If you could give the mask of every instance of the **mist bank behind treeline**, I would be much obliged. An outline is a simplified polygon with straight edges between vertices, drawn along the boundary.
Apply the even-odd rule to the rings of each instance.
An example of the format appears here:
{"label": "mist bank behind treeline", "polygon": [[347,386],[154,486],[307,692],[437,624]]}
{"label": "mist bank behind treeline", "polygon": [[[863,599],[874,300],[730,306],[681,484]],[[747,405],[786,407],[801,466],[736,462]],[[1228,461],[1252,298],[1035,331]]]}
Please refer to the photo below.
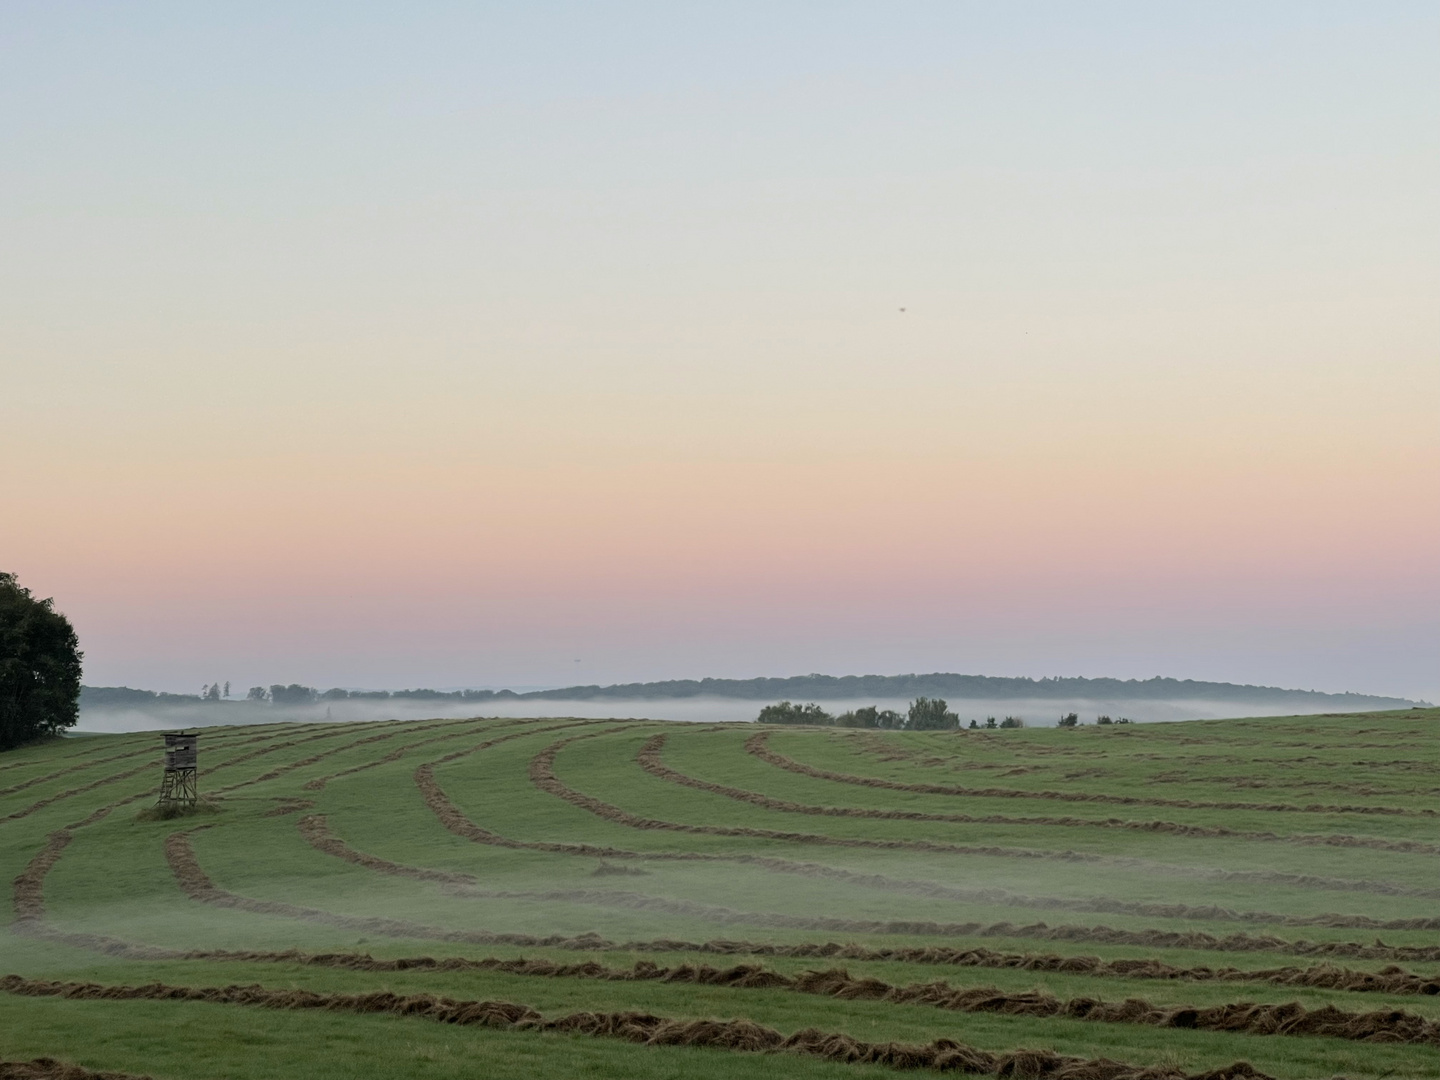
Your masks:
{"label": "mist bank behind treeline", "polygon": [[706,722],[755,721],[761,705],[779,700],[823,701],[834,714],[869,705],[904,713],[915,696],[944,697],[963,723],[992,716],[1019,716],[1030,726],[1052,725],[1065,713],[1076,712],[1086,724],[1102,714],[1146,722],[1323,712],[1375,711],[1420,705],[1407,699],[1355,694],[1335,694],[1184,680],[1046,679],[1038,680],[940,674],[893,676],[805,676],[788,679],[691,680],[606,687],[576,687],[520,693],[508,690],[321,691],[296,684],[267,688],[264,698],[215,698],[114,687],[86,687],[82,689],[79,731],[117,731],[281,722],[362,721],[484,715],[518,717],[650,718]]}

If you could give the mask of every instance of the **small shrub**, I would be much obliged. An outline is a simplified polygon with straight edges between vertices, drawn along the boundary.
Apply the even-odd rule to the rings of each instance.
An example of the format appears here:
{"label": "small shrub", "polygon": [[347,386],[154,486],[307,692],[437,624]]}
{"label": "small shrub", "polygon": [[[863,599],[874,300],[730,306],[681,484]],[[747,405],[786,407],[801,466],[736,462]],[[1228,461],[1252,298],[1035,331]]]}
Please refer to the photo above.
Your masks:
{"label": "small shrub", "polygon": [[986,721],[985,728],[990,729],[994,729],[998,727],[995,716],[989,716]]}
{"label": "small shrub", "polygon": [[1114,720],[1108,715],[1099,715],[1096,722],[1099,726],[1112,725]]}
{"label": "small shrub", "polygon": [[1058,722],[1058,726],[1064,728],[1073,728],[1078,726],[1079,720],[1077,713],[1072,712],[1062,716]]}
{"label": "small shrub", "polygon": [[[1005,729],[1017,729],[1025,727],[1025,722],[1020,716],[1007,716],[1000,722],[998,726]],[[993,726],[988,723],[987,726]]]}

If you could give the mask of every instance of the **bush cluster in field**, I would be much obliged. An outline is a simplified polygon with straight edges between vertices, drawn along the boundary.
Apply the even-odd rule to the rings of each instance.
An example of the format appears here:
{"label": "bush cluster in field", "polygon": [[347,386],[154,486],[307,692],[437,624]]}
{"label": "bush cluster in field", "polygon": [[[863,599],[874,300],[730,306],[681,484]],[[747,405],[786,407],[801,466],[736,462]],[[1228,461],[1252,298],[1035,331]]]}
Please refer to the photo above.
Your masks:
{"label": "bush cluster in field", "polygon": [[[958,714],[950,710],[946,699],[921,696],[913,700],[906,714],[876,706],[868,706],[833,715],[816,703],[796,704],[787,700],[762,707],[757,719],[758,723],[892,730],[927,731],[956,730],[962,726]],[[1026,727],[1025,722],[1020,716],[1008,715],[998,724],[994,716],[989,716],[983,725],[973,718],[968,725],[970,729],[1013,729]],[[1072,728],[1080,725],[1078,713],[1071,712],[1060,716],[1058,727]],[[1123,717],[1117,721],[1105,714],[1097,718],[1096,725],[1129,724],[1130,720]]]}

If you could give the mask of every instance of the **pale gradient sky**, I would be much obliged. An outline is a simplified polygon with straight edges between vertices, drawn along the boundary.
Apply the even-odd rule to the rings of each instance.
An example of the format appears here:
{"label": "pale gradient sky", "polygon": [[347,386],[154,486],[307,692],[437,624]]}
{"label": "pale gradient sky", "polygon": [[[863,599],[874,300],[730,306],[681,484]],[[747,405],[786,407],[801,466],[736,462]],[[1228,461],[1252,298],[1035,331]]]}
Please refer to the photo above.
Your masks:
{"label": "pale gradient sky", "polygon": [[649,678],[917,671],[1191,677],[1440,698],[1440,10],[1432,4],[947,4],[588,5],[7,4],[0,28],[0,562],[77,621],[91,683],[193,689],[210,680],[388,687],[610,682]]}

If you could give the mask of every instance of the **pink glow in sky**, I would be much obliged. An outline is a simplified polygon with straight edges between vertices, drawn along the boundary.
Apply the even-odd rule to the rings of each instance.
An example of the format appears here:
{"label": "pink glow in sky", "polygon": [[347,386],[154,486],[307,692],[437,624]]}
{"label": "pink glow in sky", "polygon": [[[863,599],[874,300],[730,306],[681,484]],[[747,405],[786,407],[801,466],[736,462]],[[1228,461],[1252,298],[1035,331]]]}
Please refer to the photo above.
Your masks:
{"label": "pink glow in sky", "polygon": [[0,565],[73,616],[87,652],[86,682],[191,689],[212,680],[382,687],[547,684],[681,677],[924,671],[1189,677],[1440,698],[1440,305],[1437,299],[1437,15],[1430,6],[1230,8],[952,6],[680,10],[616,7],[417,14],[362,4],[339,20],[290,6],[208,12],[141,4],[72,18],[45,5],[18,6],[0,54],[0,508]]}

